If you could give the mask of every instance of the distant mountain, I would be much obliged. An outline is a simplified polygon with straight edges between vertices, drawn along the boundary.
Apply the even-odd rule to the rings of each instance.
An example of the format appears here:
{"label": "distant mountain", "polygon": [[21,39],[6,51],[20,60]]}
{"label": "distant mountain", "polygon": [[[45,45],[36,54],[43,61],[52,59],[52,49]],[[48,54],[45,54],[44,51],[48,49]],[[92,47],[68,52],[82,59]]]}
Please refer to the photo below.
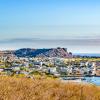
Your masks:
{"label": "distant mountain", "polygon": [[100,53],[75,53],[72,55],[83,57],[100,57]]}
{"label": "distant mountain", "polygon": [[56,48],[44,49],[34,49],[28,48],[24,48],[14,51],[14,54],[19,57],[58,57],[67,58],[71,58],[72,57],[72,53],[71,52],[67,52],[67,49],[65,48],[61,48],[60,47]]}

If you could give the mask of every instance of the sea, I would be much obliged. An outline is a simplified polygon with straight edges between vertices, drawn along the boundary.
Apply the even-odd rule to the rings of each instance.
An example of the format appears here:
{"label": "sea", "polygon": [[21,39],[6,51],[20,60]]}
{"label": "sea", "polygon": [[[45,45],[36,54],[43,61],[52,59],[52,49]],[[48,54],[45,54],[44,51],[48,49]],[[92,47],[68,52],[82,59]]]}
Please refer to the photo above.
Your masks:
{"label": "sea", "polygon": [[[85,77],[81,78],[84,80],[80,80],[80,77],[76,79],[74,78],[76,77],[61,77],[61,80],[65,82],[68,82],[66,81],[71,82],[69,81],[73,82],[83,82],[96,85],[96,86],[100,86],[100,77],[92,76],[94,77]],[[70,79],[71,80],[69,80],[69,79]]]}
{"label": "sea", "polygon": [[84,79],[83,81],[94,84],[95,85],[100,86],[100,77],[85,77],[85,81]]}
{"label": "sea", "polygon": [[78,55],[83,56],[96,57],[100,57],[100,53],[75,53],[72,55]]}

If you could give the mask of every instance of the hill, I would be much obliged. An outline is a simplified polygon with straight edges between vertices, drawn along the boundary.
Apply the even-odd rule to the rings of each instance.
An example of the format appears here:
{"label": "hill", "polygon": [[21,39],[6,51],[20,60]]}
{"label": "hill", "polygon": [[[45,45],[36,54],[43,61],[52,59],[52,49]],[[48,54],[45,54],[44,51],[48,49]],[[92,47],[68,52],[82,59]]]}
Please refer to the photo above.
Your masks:
{"label": "hill", "polygon": [[43,49],[35,49],[27,48],[24,48],[17,50],[13,53],[17,56],[20,57],[58,57],[67,58],[71,58],[72,57],[72,53],[68,53],[66,48],[57,48]]}

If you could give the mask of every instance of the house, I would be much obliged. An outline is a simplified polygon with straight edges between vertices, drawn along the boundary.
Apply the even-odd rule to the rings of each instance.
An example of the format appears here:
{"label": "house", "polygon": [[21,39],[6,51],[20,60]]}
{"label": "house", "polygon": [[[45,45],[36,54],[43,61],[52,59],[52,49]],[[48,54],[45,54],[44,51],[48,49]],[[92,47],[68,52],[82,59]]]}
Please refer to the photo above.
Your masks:
{"label": "house", "polygon": [[3,72],[4,70],[4,68],[0,68],[0,72]]}
{"label": "house", "polygon": [[7,75],[12,75],[13,71],[12,68],[4,68],[4,73],[5,71]]}
{"label": "house", "polygon": [[4,71],[12,71],[12,68],[4,68]]}
{"label": "house", "polygon": [[17,71],[21,70],[20,69],[20,67],[18,66],[14,67],[12,67],[12,70]]}
{"label": "house", "polygon": [[55,67],[50,68],[49,66],[48,71],[48,73],[53,74],[54,74],[58,73],[56,69],[56,67]]}
{"label": "house", "polygon": [[60,72],[65,73],[67,73],[68,69],[69,68],[64,67],[60,67]]}

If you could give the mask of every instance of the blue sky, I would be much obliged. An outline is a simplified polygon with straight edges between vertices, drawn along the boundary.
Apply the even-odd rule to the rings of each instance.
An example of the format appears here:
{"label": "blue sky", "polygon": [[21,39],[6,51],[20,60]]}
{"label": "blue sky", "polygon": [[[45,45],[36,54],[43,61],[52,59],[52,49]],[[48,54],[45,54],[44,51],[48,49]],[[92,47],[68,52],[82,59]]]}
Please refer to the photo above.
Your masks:
{"label": "blue sky", "polygon": [[[23,47],[31,47],[35,48],[44,47],[42,48],[49,47],[56,47],[58,46],[67,47],[73,52],[87,52],[100,53],[100,47],[98,43],[97,43],[100,38],[100,0],[0,0],[0,49],[13,49]],[[48,40],[53,40],[57,40],[58,43],[52,43]],[[67,42],[65,41],[70,39],[73,43]],[[93,41],[88,45],[86,44],[91,41],[89,40]],[[81,39],[80,43],[78,43],[79,39]],[[18,40],[22,40],[21,39],[23,40],[19,42]],[[64,40],[63,43],[60,41]],[[82,49],[84,48],[89,48],[87,49]],[[46,42],[42,42],[45,40]],[[34,40],[37,39],[37,41]],[[23,41],[24,38],[24,43]],[[47,45],[50,44],[49,46]]]}

